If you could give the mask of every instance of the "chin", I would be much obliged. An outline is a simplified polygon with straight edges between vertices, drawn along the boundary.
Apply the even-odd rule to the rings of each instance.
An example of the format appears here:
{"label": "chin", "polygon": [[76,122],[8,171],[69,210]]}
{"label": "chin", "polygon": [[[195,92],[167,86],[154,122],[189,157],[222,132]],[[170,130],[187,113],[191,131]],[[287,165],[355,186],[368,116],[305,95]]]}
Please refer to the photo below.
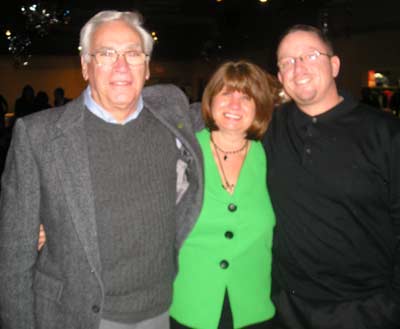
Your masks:
{"label": "chin", "polygon": [[298,103],[305,104],[311,103],[314,101],[316,97],[316,93],[310,93],[306,94],[304,93],[300,95],[295,95],[293,98],[294,101]]}
{"label": "chin", "polygon": [[130,95],[119,95],[113,98],[113,102],[117,104],[126,104],[133,103],[135,98]]}

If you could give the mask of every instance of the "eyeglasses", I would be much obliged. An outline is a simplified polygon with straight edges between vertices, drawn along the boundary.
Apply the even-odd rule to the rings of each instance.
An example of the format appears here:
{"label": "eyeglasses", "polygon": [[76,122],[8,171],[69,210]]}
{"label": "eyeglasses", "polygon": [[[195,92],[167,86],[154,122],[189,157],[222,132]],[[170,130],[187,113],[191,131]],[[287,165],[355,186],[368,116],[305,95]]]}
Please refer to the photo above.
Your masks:
{"label": "eyeglasses", "polygon": [[92,54],[88,54],[93,57],[94,57],[97,64],[107,66],[111,66],[116,63],[120,56],[124,56],[127,63],[131,66],[141,65],[145,63],[146,58],[150,56],[140,51],[136,50],[130,50],[122,52],[119,52],[114,49],[102,49],[97,51]]}
{"label": "eyeglasses", "polygon": [[326,53],[323,53],[317,50],[315,50],[297,57],[287,57],[283,58],[278,61],[278,66],[281,72],[285,72],[290,70],[293,69],[295,64],[297,60],[299,60],[305,64],[310,64],[314,62],[322,55],[329,57],[329,58],[334,56]]}

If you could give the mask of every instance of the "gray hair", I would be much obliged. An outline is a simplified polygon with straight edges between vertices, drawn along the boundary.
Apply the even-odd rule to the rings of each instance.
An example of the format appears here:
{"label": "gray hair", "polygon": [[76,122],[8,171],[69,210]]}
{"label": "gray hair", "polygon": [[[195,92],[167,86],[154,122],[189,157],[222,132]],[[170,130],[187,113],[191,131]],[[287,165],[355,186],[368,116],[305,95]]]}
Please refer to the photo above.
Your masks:
{"label": "gray hair", "polygon": [[91,39],[94,33],[99,26],[107,22],[120,20],[126,23],[140,35],[143,45],[143,49],[144,53],[150,57],[152,52],[154,41],[152,37],[148,31],[143,27],[143,17],[139,12],[127,11],[124,12],[112,10],[105,10],[107,11],[102,11],[93,16],[83,27],[80,32],[80,53],[82,57],[83,55],[88,63],[90,60],[90,56],[88,56],[90,52],[90,45]]}

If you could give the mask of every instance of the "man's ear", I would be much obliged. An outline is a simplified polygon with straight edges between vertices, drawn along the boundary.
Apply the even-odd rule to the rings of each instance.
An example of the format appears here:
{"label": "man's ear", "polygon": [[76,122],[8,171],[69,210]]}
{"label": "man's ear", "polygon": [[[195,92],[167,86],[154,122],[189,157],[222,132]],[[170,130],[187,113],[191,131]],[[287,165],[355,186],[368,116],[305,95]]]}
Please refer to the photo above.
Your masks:
{"label": "man's ear", "polygon": [[150,76],[150,69],[149,60],[146,60],[146,72],[145,79],[148,80],[149,80]]}
{"label": "man's ear", "polygon": [[340,68],[340,60],[338,56],[335,55],[330,58],[332,73],[333,77],[336,78],[338,76]]}
{"label": "man's ear", "polygon": [[280,83],[282,84],[282,77],[280,72],[278,70],[278,72],[277,76]]}
{"label": "man's ear", "polygon": [[83,54],[80,59],[81,61],[81,65],[82,75],[85,81],[87,81],[89,77],[88,76],[88,64],[85,59],[85,57]]}

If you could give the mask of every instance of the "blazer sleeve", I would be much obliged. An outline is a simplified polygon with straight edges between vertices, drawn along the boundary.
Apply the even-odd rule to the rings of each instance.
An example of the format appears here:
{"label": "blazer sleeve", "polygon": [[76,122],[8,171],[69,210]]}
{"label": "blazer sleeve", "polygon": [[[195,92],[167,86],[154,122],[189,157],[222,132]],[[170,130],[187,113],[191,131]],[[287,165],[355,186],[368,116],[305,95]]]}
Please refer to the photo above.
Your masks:
{"label": "blazer sleeve", "polygon": [[40,186],[38,169],[35,160],[27,131],[23,120],[19,119],[16,123],[2,178],[0,204],[0,321],[2,329],[35,329],[34,315],[33,280],[33,269],[37,256],[37,246],[39,227]]}
{"label": "blazer sleeve", "polygon": [[204,120],[203,120],[201,108],[201,102],[195,102],[197,103],[192,103],[191,102],[189,111],[190,119],[194,128],[194,131],[197,132],[205,128]]}

